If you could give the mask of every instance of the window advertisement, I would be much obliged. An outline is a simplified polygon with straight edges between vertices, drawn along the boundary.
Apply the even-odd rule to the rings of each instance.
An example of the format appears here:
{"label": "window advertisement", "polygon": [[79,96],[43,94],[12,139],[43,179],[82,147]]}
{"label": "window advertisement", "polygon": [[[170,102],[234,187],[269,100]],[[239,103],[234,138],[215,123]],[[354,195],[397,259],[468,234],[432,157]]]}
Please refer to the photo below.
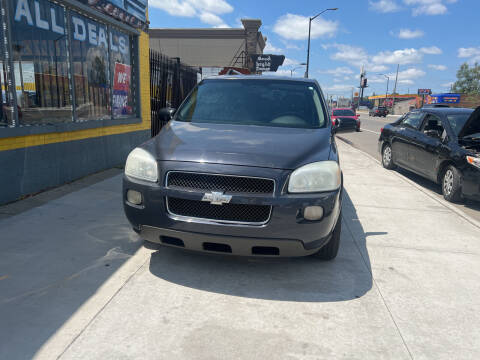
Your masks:
{"label": "window advertisement", "polygon": [[107,26],[72,11],[71,20],[72,44],[72,56],[76,106],[76,116],[78,120],[105,119],[111,118],[110,83],[110,76],[108,52],[109,43],[112,39],[108,32]]}
{"label": "window advertisement", "polygon": [[134,98],[132,90],[131,52],[130,41],[129,36],[119,31],[111,30],[111,36],[112,40],[110,44],[111,63],[111,67],[113,75],[113,97],[112,101],[113,111],[113,116],[116,118],[129,116],[133,115],[135,110],[134,105]]}
{"label": "window advertisement", "polygon": [[67,38],[65,24],[65,9],[61,6],[46,0],[10,0],[13,11],[12,32],[11,30],[13,67],[16,89],[19,123],[24,125],[54,123],[72,121],[72,112],[67,53]]}

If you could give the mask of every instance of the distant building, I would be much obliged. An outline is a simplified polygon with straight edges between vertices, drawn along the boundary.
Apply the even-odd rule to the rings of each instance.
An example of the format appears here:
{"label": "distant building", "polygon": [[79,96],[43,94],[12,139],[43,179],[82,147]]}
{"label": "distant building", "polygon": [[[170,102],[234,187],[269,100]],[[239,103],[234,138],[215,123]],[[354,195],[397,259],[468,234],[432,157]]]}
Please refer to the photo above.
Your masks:
{"label": "distant building", "polygon": [[266,39],[259,30],[262,24],[260,19],[242,19],[243,28],[217,28],[195,29],[173,29],[151,28],[149,32],[150,38],[150,48],[172,58],[179,57],[183,63],[203,69],[203,74],[218,74],[223,68],[236,68],[247,69],[251,72],[255,71],[249,55],[262,54],[266,44]]}

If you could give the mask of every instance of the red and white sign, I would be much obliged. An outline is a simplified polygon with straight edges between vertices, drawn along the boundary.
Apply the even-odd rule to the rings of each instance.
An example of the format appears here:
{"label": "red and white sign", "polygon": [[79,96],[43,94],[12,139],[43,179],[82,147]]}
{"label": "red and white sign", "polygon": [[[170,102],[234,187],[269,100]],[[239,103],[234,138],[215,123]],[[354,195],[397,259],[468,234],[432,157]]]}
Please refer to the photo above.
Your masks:
{"label": "red and white sign", "polygon": [[116,91],[122,91],[127,93],[130,87],[131,77],[131,66],[129,65],[119,63],[115,63],[114,80],[114,85],[113,90]]}

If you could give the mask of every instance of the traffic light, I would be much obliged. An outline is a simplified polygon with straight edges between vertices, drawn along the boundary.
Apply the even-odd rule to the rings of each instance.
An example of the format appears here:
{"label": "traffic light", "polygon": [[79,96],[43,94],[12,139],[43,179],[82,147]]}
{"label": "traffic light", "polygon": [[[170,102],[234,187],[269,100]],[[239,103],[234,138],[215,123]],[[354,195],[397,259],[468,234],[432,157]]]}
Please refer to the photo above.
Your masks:
{"label": "traffic light", "polygon": [[362,78],[361,87],[363,88],[367,87],[367,78]]}

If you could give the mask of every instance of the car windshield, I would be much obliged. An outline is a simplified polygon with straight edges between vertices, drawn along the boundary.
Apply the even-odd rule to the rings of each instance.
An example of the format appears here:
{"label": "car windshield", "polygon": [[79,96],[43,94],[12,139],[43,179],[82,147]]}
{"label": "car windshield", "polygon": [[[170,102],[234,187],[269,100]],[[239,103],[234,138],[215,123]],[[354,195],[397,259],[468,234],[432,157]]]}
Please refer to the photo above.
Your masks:
{"label": "car windshield", "polygon": [[352,110],[346,109],[339,109],[337,110],[333,110],[333,115],[336,116],[355,116],[355,114]]}
{"label": "car windshield", "polygon": [[469,113],[465,113],[467,114],[453,114],[447,115],[447,118],[450,125],[455,134],[455,135],[459,136],[458,135],[464,126],[471,114]]}
{"label": "car windshield", "polygon": [[312,83],[298,81],[229,79],[211,79],[200,83],[193,91],[177,112],[175,120],[198,123],[210,123],[283,127],[304,128],[321,128],[326,126],[325,106],[319,93]]}

